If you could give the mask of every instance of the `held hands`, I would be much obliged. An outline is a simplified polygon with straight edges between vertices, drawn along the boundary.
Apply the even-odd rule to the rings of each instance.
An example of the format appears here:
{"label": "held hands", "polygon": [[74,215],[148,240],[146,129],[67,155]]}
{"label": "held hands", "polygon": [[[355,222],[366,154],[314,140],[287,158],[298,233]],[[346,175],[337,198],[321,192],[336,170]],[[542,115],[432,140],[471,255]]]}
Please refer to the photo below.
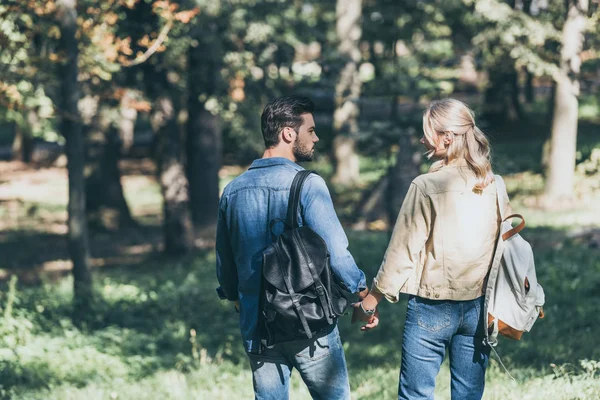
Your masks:
{"label": "held hands", "polygon": [[[365,295],[362,291],[359,296],[361,301],[357,303],[353,304],[353,310],[352,321],[353,325],[357,321],[367,322],[361,328],[362,331],[366,331],[377,327],[379,323],[379,313],[376,307],[383,297],[384,296],[376,291],[373,291]],[[365,313],[364,310],[375,310],[374,314],[370,315]]]}
{"label": "held hands", "polygon": [[351,323],[353,324],[359,321],[365,322],[367,323],[359,328],[363,331],[367,331],[374,328],[378,326],[379,322],[379,312],[376,308],[374,315],[369,315],[365,314],[361,305],[364,302],[353,303],[353,311]]}

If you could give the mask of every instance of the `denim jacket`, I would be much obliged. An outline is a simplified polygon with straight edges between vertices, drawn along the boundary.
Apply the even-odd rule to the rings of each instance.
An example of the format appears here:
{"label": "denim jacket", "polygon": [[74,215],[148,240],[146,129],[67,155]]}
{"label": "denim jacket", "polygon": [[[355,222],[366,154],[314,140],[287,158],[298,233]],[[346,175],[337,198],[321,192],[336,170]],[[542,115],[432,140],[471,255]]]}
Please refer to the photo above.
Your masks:
{"label": "denim jacket", "polygon": [[[277,218],[285,219],[287,210],[289,193],[294,176],[302,167],[285,158],[265,158],[254,161],[248,170],[226,186],[220,201],[216,247],[217,277],[221,287],[217,289],[221,298],[231,300],[240,300],[240,328],[246,352],[258,352],[260,343],[260,333],[258,328],[262,251],[272,243],[272,236],[269,229],[270,221]],[[355,293],[366,288],[365,274],[358,268],[352,256],[347,249],[348,243],[347,238],[335,212],[330,194],[324,181],[319,175],[311,174],[305,182],[301,192],[299,218],[300,226],[307,225],[323,238],[329,248],[331,270],[348,291]],[[275,237],[284,230],[280,222],[274,228]]]}

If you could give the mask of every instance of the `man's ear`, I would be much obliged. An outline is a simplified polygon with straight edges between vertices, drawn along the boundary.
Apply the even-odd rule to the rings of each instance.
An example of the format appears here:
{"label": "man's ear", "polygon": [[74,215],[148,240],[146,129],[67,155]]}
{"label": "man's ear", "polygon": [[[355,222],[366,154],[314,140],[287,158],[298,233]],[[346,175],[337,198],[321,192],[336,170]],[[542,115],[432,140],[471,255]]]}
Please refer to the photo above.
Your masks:
{"label": "man's ear", "polygon": [[286,142],[290,143],[294,141],[295,133],[295,132],[292,128],[288,127],[284,127],[282,130],[282,139]]}

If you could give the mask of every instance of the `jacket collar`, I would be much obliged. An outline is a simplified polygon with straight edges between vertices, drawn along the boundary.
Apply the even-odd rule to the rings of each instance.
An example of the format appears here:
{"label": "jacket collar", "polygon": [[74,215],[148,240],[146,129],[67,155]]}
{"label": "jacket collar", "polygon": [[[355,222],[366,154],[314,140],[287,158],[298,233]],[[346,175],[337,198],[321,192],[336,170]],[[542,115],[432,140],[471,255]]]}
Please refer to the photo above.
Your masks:
{"label": "jacket collar", "polygon": [[448,167],[467,167],[468,165],[466,159],[462,158],[458,159],[456,159],[452,161],[448,164],[444,166],[445,168]]}
{"label": "jacket collar", "polygon": [[297,171],[303,170],[304,168],[290,160],[286,158],[280,157],[271,157],[269,158],[263,158],[254,160],[249,169],[253,169],[269,167],[280,165],[286,165],[291,167]]}

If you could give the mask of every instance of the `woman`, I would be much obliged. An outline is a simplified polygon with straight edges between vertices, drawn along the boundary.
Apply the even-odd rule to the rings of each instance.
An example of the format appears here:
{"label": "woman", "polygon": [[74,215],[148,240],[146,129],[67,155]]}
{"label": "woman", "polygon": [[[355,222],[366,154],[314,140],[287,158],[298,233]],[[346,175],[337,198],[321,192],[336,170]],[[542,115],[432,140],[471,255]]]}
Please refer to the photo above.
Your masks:
{"label": "woman", "polygon": [[[447,349],[450,359],[452,400],[481,399],[490,349],[483,344],[485,324],[483,305],[486,276],[491,265],[500,222],[494,178],[491,168],[489,142],[483,133],[475,124],[472,111],[462,102],[451,98],[431,103],[423,118],[424,137],[420,140],[428,150],[428,156],[436,158],[428,173],[418,176],[412,183],[406,195],[380,269],[373,281],[371,292],[362,302],[355,305],[353,318],[368,322],[362,329],[371,329],[378,325],[377,305],[383,298],[396,303],[401,292],[409,295],[408,306],[403,338],[399,391],[398,399],[433,399],[436,378]],[[509,216],[508,204],[502,205]]]}

